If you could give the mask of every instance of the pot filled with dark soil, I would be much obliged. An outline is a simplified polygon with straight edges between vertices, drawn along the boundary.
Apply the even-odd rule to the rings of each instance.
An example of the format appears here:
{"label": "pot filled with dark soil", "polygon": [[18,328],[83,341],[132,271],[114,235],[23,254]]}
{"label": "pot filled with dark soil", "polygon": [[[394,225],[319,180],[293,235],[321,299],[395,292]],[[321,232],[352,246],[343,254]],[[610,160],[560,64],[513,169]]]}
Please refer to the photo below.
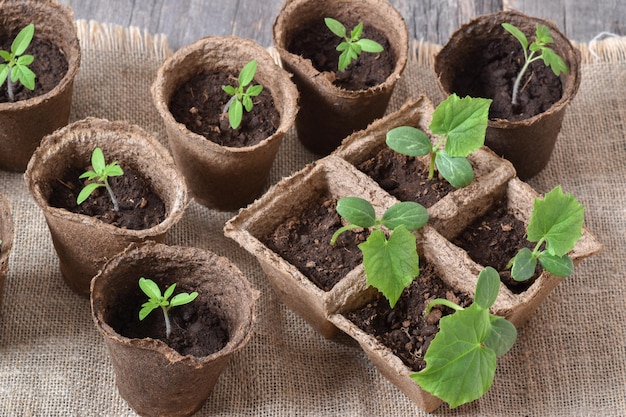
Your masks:
{"label": "pot filled with dark soil", "polygon": [[1,305],[3,297],[5,279],[8,273],[9,261],[9,257],[13,242],[13,220],[11,212],[11,205],[8,199],[2,194],[0,194],[0,305]]}
{"label": "pot filled with dark soil", "polygon": [[[408,37],[406,25],[402,17],[390,4],[383,0],[352,1],[348,0],[296,0],[285,2],[274,24],[273,31],[274,42],[285,68],[293,74],[301,96],[301,109],[296,120],[296,126],[299,139],[308,149],[317,154],[326,155],[336,148],[344,138],[353,132],[363,129],[370,123],[384,114],[395,85],[405,67],[408,57]],[[384,47],[383,52],[375,53],[363,52],[356,61],[340,71],[338,65],[340,52],[335,49],[341,41],[324,23],[327,17],[337,20],[344,25],[348,34],[361,22],[363,23],[362,38],[374,40]]]}
{"label": "pot filled with dark soil", "polygon": [[8,78],[0,87],[0,124],[2,128],[0,135],[0,169],[23,173],[32,154],[44,136],[67,124],[69,119],[74,79],[77,74],[81,58],[81,54],[72,12],[69,7],[53,2],[30,1],[10,2],[3,1],[0,7],[0,49],[10,52],[13,41],[19,32],[29,24],[34,24],[34,35],[30,44],[22,56],[31,55],[35,58],[28,68],[36,74],[33,90],[28,89],[18,81],[13,83],[8,92]]}
{"label": "pot filled with dark soil", "polygon": [[[520,178],[524,180],[534,176],[543,169],[549,160],[556,142],[567,106],[574,97],[580,83],[580,53],[560,31],[553,22],[529,16],[516,11],[511,10],[477,17],[454,32],[435,60],[435,68],[442,90],[447,94],[456,93],[462,96],[468,95],[493,99],[490,111],[490,120],[485,144],[497,154],[511,161],[515,167]],[[553,42],[546,45],[561,57],[568,71],[557,74],[540,59],[531,63],[521,79],[516,100],[512,98],[515,81],[525,61],[521,44],[514,36],[502,27],[502,23],[512,24],[524,33],[529,44],[536,39],[537,23],[548,30]]]}
{"label": "pot filled with dark soil", "polygon": [[[187,204],[187,193],[184,181],[167,150],[152,136],[140,128],[125,122],[111,122],[100,119],[89,118],[74,123],[45,137],[29,163],[25,176],[30,192],[44,213],[60,263],[60,269],[67,284],[79,294],[88,295],[90,280],[99,270],[106,260],[125,249],[130,243],[148,240],[164,241],[166,233],[182,216]],[[79,205],[77,199],[81,191],[90,181],[79,177],[91,168],[92,154],[96,147],[102,150],[107,163],[117,162],[123,171],[123,175],[109,178],[110,188],[118,203],[117,210],[105,186],[98,189]]]}
{"label": "pot filled with dark soil", "polygon": [[[177,165],[183,174],[195,199],[205,206],[222,210],[232,210],[242,207],[260,195],[266,184],[268,175],[283,137],[294,121],[297,111],[298,93],[287,72],[278,67],[265,49],[250,40],[234,37],[206,37],[182,48],[164,62],[152,87],[152,96],[158,111],[165,123],[171,148]],[[236,86],[241,70],[254,59],[257,63],[255,75],[247,88],[258,85],[264,86],[261,93],[252,98],[253,106],[249,111],[244,110],[239,127],[234,128],[229,124],[228,105],[231,98],[223,89],[224,85]]]}
{"label": "pot filled with dark soil", "polygon": [[[211,393],[221,372],[227,365],[232,355],[241,350],[251,338],[256,317],[255,305],[258,295],[238,268],[227,259],[197,248],[170,246],[149,242],[128,249],[108,262],[92,282],[91,300],[92,314],[96,326],[104,338],[116,376],[116,383],[120,394],[137,413],[143,416],[188,416],[200,409]],[[163,313],[159,307],[140,321],[139,313],[148,298],[140,289],[138,282],[141,277],[152,280],[162,291],[176,283],[172,300],[180,293],[198,293],[197,297],[187,304],[173,306],[168,312],[172,333],[167,336]]]}

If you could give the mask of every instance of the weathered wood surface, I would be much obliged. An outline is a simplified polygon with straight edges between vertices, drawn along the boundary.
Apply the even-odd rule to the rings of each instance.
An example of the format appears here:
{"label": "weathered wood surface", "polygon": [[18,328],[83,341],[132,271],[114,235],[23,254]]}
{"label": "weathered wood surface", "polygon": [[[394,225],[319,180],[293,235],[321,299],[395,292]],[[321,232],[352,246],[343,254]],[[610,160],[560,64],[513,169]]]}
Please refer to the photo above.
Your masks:
{"label": "weathered wood surface", "polygon": [[[59,0],[74,9],[76,19],[83,19],[144,28],[153,33],[165,33],[169,44],[174,50],[201,37],[209,35],[233,35],[250,38],[265,46],[272,45],[272,25],[282,5],[284,0]],[[626,36],[626,0],[389,0],[405,18],[411,37],[437,43],[444,43],[455,29],[475,16],[508,8],[516,9],[528,14],[553,20],[570,39],[580,42],[587,42],[601,32],[606,31]]]}

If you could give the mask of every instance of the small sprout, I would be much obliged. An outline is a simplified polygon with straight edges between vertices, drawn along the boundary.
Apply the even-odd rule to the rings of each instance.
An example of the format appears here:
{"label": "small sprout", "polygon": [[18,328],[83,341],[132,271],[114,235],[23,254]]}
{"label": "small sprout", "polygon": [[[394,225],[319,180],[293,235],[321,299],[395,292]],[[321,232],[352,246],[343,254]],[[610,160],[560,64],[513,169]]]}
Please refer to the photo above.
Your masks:
{"label": "small sprout", "polygon": [[421,371],[410,376],[421,388],[445,401],[453,408],[480,398],[492,385],[496,368],[496,359],[510,350],[518,336],[515,326],[506,319],[489,313],[489,309],[495,302],[500,286],[500,278],[496,270],[488,266],[479,273],[474,301],[470,307],[463,308],[446,299],[435,299],[429,302],[425,313],[428,314],[434,305],[444,305],[456,310],[453,314],[443,317],[439,323],[439,330],[427,350],[424,359],[428,365]]}
{"label": "small sprout", "polygon": [[434,178],[435,166],[444,179],[457,189],[467,186],[473,181],[474,175],[472,166],[466,158],[469,154],[483,146],[487,127],[489,110],[492,100],[488,99],[467,97],[459,98],[456,94],[452,94],[437,106],[432,116],[432,121],[429,128],[433,134],[442,136],[434,146],[427,135],[419,129],[409,126],[400,126],[389,131],[386,136],[386,144],[395,151],[410,156],[422,156],[430,154],[429,179]]}
{"label": "small sprout", "polygon": [[338,63],[338,70],[342,71],[350,65],[352,61],[357,59],[362,52],[378,53],[384,50],[383,46],[377,42],[369,39],[361,38],[363,30],[363,23],[359,22],[352,30],[348,38],[347,31],[344,25],[340,22],[327,16],[324,20],[327,27],[337,36],[344,40],[335,49],[341,52]]}
{"label": "small sprout", "polygon": [[119,176],[124,174],[123,170],[116,161],[107,165],[101,148],[97,147],[92,152],[91,162],[93,170],[89,170],[79,176],[80,179],[96,180],[88,184],[81,190],[77,198],[77,204],[80,205],[99,187],[105,187],[113,203],[115,211],[119,211],[119,205],[108,182],[108,177]]}
{"label": "small sprout", "polygon": [[228,112],[229,122],[232,129],[237,129],[241,123],[244,107],[247,112],[252,111],[253,105],[252,97],[256,97],[264,90],[262,85],[249,85],[252,81],[256,72],[257,64],[256,60],[252,60],[245,65],[238,76],[238,83],[237,87],[226,85],[221,88],[229,95],[232,96],[224,107],[224,113]]}
{"label": "small sprout", "polygon": [[187,304],[195,300],[198,295],[195,291],[191,293],[180,293],[168,300],[173,294],[176,285],[175,283],[169,286],[162,295],[158,285],[153,281],[142,276],[139,280],[139,285],[142,291],[149,297],[148,301],[142,304],[142,308],[139,312],[139,320],[142,321],[151,312],[156,308],[161,307],[164,317],[166,328],[166,337],[169,338],[171,333],[171,326],[168,311],[173,307]]}
{"label": "small sprout", "polygon": [[535,41],[529,44],[527,38],[522,31],[513,25],[506,23],[502,23],[502,27],[516,38],[521,44],[524,55],[525,61],[514,83],[511,102],[514,106],[518,104],[518,94],[521,81],[524,74],[532,62],[542,59],[545,65],[550,67],[557,77],[562,72],[567,74],[568,68],[566,64],[560,56],[547,45],[554,42],[547,27],[537,23],[536,28]]}
{"label": "small sprout", "polygon": [[[574,265],[567,253],[572,250],[577,242],[582,236],[582,227],[584,219],[584,207],[571,194],[562,192],[561,186],[557,186],[542,199],[536,198],[534,202],[530,220],[527,229],[527,237],[528,241],[537,243],[534,249],[523,248],[512,258],[507,267],[511,269],[511,276],[517,281],[525,281],[533,276],[538,262],[547,271],[556,276],[567,277],[574,271]],[[545,242],[545,250],[539,249]]]}
{"label": "small sprout", "polygon": [[[346,197],[338,200],[336,210],[342,217],[350,223],[337,230],[333,235],[330,244],[334,245],[338,237],[345,231],[357,228],[373,228],[366,241],[358,245],[363,255],[363,263],[368,284],[378,289],[388,300],[393,309],[402,292],[413,280],[419,273],[419,259],[416,246],[416,238],[410,231],[417,230],[426,224],[428,220],[428,211],[422,206],[413,202],[403,202],[395,204],[386,210],[381,219],[377,219],[373,207],[368,201],[358,197]],[[392,230],[388,239],[383,231],[382,226]]]}
{"label": "small sprout", "polygon": [[0,86],[7,80],[7,94],[10,102],[15,101],[13,89],[15,83],[20,82],[23,86],[32,91],[35,87],[35,82],[36,74],[28,67],[34,60],[33,55],[23,55],[25,51],[29,46],[33,37],[35,28],[33,24],[29,24],[22,29],[17,35],[11,45],[11,51],[0,50],[0,57],[4,59],[4,63],[0,64]]}

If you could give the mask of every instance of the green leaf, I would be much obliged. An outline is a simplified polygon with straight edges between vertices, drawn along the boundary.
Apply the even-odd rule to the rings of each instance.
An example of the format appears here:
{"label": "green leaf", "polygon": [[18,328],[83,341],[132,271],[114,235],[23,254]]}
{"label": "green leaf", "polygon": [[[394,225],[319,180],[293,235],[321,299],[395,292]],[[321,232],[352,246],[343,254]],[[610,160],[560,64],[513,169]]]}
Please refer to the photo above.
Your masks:
{"label": "green leaf", "polygon": [[237,94],[237,90],[234,86],[228,85],[226,85],[221,88],[228,94],[228,95],[233,96]]}
{"label": "green leaf", "polygon": [[10,52],[4,50],[0,50],[0,57],[2,58],[7,62],[11,61],[12,57],[13,58]]}
{"label": "green leaf", "polygon": [[494,350],[484,345],[492,329],[489,312],[474,304],[468,308],[457,311],[451,315],[443,317],[440,321],[440,330],[432,341],[426,353],[425,358],[427,365],[422,371],[410,376],[425,390],[447,402],[451,408],[470,402],[482,396],[492,385],[496,367],[496,355]]}
{"label": "green leaf", "polygon": [[89,183],[82,189],[77,197],[77,204],[79,205],[83,203],[93,192],[95,190],[100,187],[104,187],[104,184],[98,183]]}
{"label": "green leaf", "polygon": [[502,356],[508,352],[515,343],[517,336],[517,331],[514,325],[506,319],[492,315],[490,317],[492,329],[484,343],[488,347],[494,350],[496,357]]}
{"label": "green leaf", "polygon": [[22,29],[18,34],[14,40],[11,46],[11,51],[14,56],[18,56],[23,54],[30,44],[33,37],[35,28],[33,24],[29,24]]}
{"label": "green leaf", "polygon": [[255,97],[259,95],[262,91],[263,90],[263,86],[258,84],[257,85],[249,86],[245,94],[251,97]]}
{"label": "green leaf", "polygon": [[327,27],[337,36],[341,38],[346,38],[346,29],[344,25],[340,22],[332,18],[328,17],[324,19],[324,21]]}
{"label": "green leaf", "polygon": [[536,25],[535,42],[538,44],[542,46],[553,43],[554,42],[552,37],[551,36],[550,31],[548,27],[537,23]]}
{"label": "green leaf", "polygon": [[338,68],[339,72],[345,70],[350,63],[351,62],[351,58],[349,56],[349,52],[350,48],[347,48],[339,57]]}
{"label": "green leaf", "polygon": [[516,27],[511,24],[507,23],[502,23],[502,27],[510,33],[519,41],[525,51],[528,47],[528,42],[527,38],[523,32],[522,32]]}
{"label": "green leaf", "polygon": [[248,85],[253,79],[256,71],[257,65],[257,60],[253,60],[248,62],[241,71],[238,78],[239,86],[244,87]]}
{"label": "green leaf", "polygon": [[545,64],[550,67],[557,77],[562,72],[566,74],[568,73],[568,68],[566,64],[560,56],[556,54],[553,50],[547,47],[543,47],[541,57]]}
{"label": "green leaf", "polygon": [[143,304],[141,309],[139,312],[139,320],[141,321],[145,319],[149,314],[151,312],[156,308],[160,307],[159,306],[158,304],[150,301]]}
{"label": "green leaf", "polygon": [[190,303],[191,302],[197,298],[198,294],[197,292],[192,292],[191,294],[187,293],[180,293],[175,296],[171,299],[170,306],[175,307],[173,306],[178,306]]}
{"label": "green leaf", "polygon": [[368,39],[362,39],[355,43],[360,46],[363,51],[373,53],[378,53],[383,51],[384,49],[382,45],[375,41]]}
{"label": "green leaf", "polygon": [[152,280],[141,277],[139,280],[139,286],[142,291],[148,296],[150,300],[160,300],[162,297],[161,292],[157,284]]}
{"label": "green leaf", "polygon": [[229,123],[232,129],[236,129],[240,126],[243,114],[243,106],[240,100],[234,100],[231,104],[228,111],[229,119]]}
{"label": "green leaf", "polygon": [[98,147],[96,147],[93,151],[92,153],[91,160],[92,167],[94,172],[96,172],[99,176],[104,170],[106,165],[104,155],[102,149]]}
{"label": "green leaf", "polygon": [[349,222],[364,228],[373,227],[376,223],[376,217],[374,207],[366,200],[359,197],[345,197],[338,200],[336,210],[339,214],[342,217]]}
{"label": "green leaf", "polygon": [[253,106],[253,102],[251,98],[247,95],[244,95],[242,102],[243,106],[247,112],[250,112],[252,110]]}
{"label": "green leaf", "polygon": [[23,55],[19,57],[16,62],[16,65],[21,66],[27,66],[31,64],[34,60],[34,56],[32,55]]}
{"label": "green leaf", "polygon": [[416,237],[400,224],[392,233],[387,242],[384,233],[380,230],[373,230],[366,242],[360,244],[359,247],[363,254],[363,262],[368,284],[378,289],[388,300],[393,309],[402,292],[413,280],[419,273],[419,258],[416,247]]}
{"label": "green leaf", "polygon": [[516,281],[525,281],[529,279],[534,275],[537,264],[537,259],[533,256],[533,252],[527,248],[522,248],[515,256],[512,260],[512,264],[511,275]]}
{"label": "green leaf", "polygon": [[552,255],[546,252],[540,254],[539,261],[542,267],[547,271],[556,276],[561,277],[568,277],[573,273],[574,269],[574,265],[571,259],[567,254],[562,256]]}
{"label": "green leaf", "polygon": [[381,219],[381,223],[386,227],[390,229],[394,229],[400,225],[404,225],[408,231],[416,230],[424,226],[427,222],[429,218],[428,211],[420,204],[408,201],[397,203],[386,210]]}
{"label": "green leaf", "polygon": [[460,157],[451,158],[445,151],[441,150],[436,154],[435,162],[438,170],[443,177],[455,188],[462,188],[468,185],[473,181],[474,175],[473,168],[467,159]]}
{"label": "green leaf", "polygon": [[445,147],[446,152],[452,157],[466,157],[471,153],[484,145],[485,135],[488,123],[489,108],[492,100],[488,99],[467,97],[461,99],[456,94],[452,94],[448,98],[438,105],[433,114],[430,129],[434,134],[447,136]]}
{"label": "green leaf", "polygon": [[474,303],[478,304],[482,309],[488,310],[494,303],[498,295],[500,287],[500,277],[497,271],[491,267],[485,267],[479,274],[476,289]]}
{"label": "green leaf", "polygon": [[0,64],[0,85],[4,84],[8,76],[10,69],[8,65],[4,64]]}
{"label": "green leaf", "polygon": [[419,129],[409,126],[399,126],[387,132],[386,137],[386,144],[392,149],[397,152],[405,155],[417,157],[429,154],[433,147],[427,134]]}
{"label": "green leaf", "polygon": [[351,32],[350,37],[352,41],[356,41],[360,39],[363,31],[363,23],[361,22],[359,22],[353,29]]}
{"label": "green leaf", "polygon": [[527,229],[528,241],[537,242],[544,237],[546,241],[546,249],[550,254],[558,256],[564,255],[573,249],[576,243],[582,236],[582,227],[584,219],[584,207],[575,198],[572,194],[562,192],[561,186],[557,186],[542,199],[536,198],[533,207],[529,224]]}
{"label": "green leaf", "polygon": [[162,298],[163,298],[166,300],[168,300],[172,295],[175,289],[176,285],[175,283],[167,287],[167,288],[164,293]]}
{"label": "green leaf", "polygon": [[18,81],[28,89],[33,91],[35,87],[35,74],[27,66],[17,65],[14,68],[16,75],[13,79],[16,81]]}
{"label": "green leaf", "polygon": [[107,176],[108,177],[121,176],[124,174],[123,170],[116,161],[112,163],[107,165],[106,164],[103,174]]}

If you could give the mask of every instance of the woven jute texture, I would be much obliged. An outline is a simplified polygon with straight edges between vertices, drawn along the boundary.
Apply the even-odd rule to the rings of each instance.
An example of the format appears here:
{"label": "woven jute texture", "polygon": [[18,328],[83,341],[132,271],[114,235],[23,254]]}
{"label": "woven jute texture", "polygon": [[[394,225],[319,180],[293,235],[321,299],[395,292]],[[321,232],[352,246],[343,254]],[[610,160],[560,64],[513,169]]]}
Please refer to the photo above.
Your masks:
{"label": "woven jute texture", "polygon": [[[482,399],[452,411],[444,405],[435,414],[443,416],[622,416],[626,415],[626,262],[623,254],[626,244],[626,38],[615,38],[595,43],[596,59],[583,44],[583,78],[579,93],[567,112],[555,152],[546,169],[529,183],[542,193],[560,183],[586,206],[586,225],[605,246],[603,252],[582,262],[572,277],[565,279],[519,333],[519,339],[510,353],[501,358],[493,387]],[[117,392],[113,370],[102,339],[91,320],[88,300],[77,296],[64,284],[44,217],[31,198],[21,174],[0,172],[0,189],[12,202],[16,233],[0,316],[0,416],[135,416]],[[167,243],[201,247],[232,259],[261,293],[256,331],[250,343],[234,357],[198,416],[417,416],[426,415],[374,369],[359,348],[344,334],[333,340],[325,340],[278,302],[254,258],[222,235],[223,224],[236,213],[211,211],[194,202],[168,236]],[[149,87],[161,62],[170,53],[165,38],[134,30],[81,21],[77,24],[84,58],[75,86],[72,120],[93,116],[114,120],[126,119],[154,133],[165,144],[165,131],[150,99]],[[413,58],[393,96],[391,107],[395,110],[407,97],[425,93],[436,103],[442,99],[432,72],[432,59],[439,46],[415,43]],[[271,173],[271,183],[295,171],[313,159],[290,131]]]}

